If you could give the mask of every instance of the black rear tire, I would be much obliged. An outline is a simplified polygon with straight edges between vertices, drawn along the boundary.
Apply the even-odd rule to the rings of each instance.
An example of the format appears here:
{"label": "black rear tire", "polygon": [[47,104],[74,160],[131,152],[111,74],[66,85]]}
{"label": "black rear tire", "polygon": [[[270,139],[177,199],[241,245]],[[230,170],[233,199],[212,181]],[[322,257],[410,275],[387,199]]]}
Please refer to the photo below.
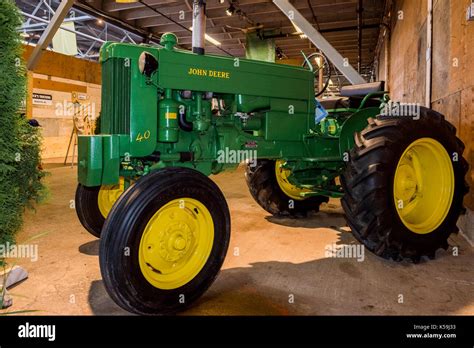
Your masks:
{"label": "black rear tire", "polygon": [[[463,197],[469,191],[464,178],[468,168],[467,162],[462,156],[464,145],[456,136],[456,129],[444,119],[442,115],[432,110],[421,108],[420,120],[416,120],[406,117],[389,119],[385,118],[369,119],[369,125],[361,132],[355,134],[355,145],[350,154],[350,160],[341,178],[345,194],[341,201],[348,225],[351,227],[353,235],[371,251],[381,257],[398,261],[409,259],[416,263],[424,256],[434,259],[436,251],[440,248],[448,249],[447,238],[458,231],[456,224],[458,218],[463,209]],[[458,155],[458,161],[451,160],[454,176],[454,191],[451,205],[445,218],[435,230],[425,234],[415,233],[408,229],[400,218],[395,205],[393,189],[395,170],[400,159],[406,148],[415,141],[422,138],[432,138],[442,145],[451,159],[454,153]]]}
{"label": "black rear tire", "polygon": [[[230,238],[230,216],[227,204],[221,191],[213,181],[195,170],[184,168],[165,168],[144,176],[122,194],[111,210],[103,228],[99,254],[100,267],[106,290],[113,300],[125,310],[142,315],[157,315],[174,313],[185,309],[197,300],[215,280],[225,258]],[[203,268],[188,282],[180,287],[169,289],[162,289],[155,286],[145,278],[140,268],[139,254],[141,238],[150,219],[163,207],[171,201],[185,197],[195,199],[203,204],[211,215],[214,227],[214,234],[212,248]]]}
{"label": "black rear tire", "polygon": [[83,227],[95,237],[100,238],[103,225],[104,225],[105,219],[100,212],[98,204],[98,195],[100,190],[100,186],[96,187],[88,187],[78,184],[75,196],[75,207],[77,215]]}
{"label": "black rear tire", "polygon": [[255,201],[265,210],[269,213],[276,216],[297,217],[305,217],[309,214],[318,212],[321,204],[329,202],[329,198],[324,196],[315,196],[307,198],[303,200],[295,200],[285,194],[280,187],[277,181],[275,171],[276,160],[262,160],[257,160],[257,165],[252,167],[249,163],[246,168],[246,181],[250,192]]}

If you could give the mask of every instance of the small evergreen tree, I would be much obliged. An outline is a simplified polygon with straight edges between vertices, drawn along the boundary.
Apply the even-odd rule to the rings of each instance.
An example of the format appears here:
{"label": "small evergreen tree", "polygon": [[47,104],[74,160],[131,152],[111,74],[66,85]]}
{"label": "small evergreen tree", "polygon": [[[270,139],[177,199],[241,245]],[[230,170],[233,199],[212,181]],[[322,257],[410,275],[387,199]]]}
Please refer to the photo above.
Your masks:
{"label": "small evergreen tree", "polygon": [[30,206],[31,201],[40,201],[44,191],[40,180],[44,174],[39,168],[40,162],[40,145],[41,141],[38,128],[31,127],[20,113],[21,104],[26,94],[26,70],[22,57],[22,49],[21,38],[16,29],[22,25],[22,18],[13,0],[0,0],[0,245],[7,242],[14,243],[15,235],[22,225],[22,214],[25,206]]}

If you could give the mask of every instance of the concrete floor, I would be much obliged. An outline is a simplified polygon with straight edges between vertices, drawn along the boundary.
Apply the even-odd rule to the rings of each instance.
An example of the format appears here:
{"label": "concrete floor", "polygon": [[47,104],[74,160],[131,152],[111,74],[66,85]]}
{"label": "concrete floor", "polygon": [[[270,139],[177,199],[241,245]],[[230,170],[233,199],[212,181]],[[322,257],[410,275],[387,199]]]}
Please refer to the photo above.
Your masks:
{"label": "concrete floor", "polygon": [[[326,246],[332,244],[352,244],[357,243],[348,230],[338,201],[332,201],[316,216],[301,220],[279,219],[270,216],[253,201],[246,187],[243,170],[239,169],[236,173],[224,174],[213,178],[222,189],[228,201],[232,218],[232,238],[229,251],[222,272],[210,290],[185,314],[202,315],[341,315],[359,314],[364,315],[474,314],[474,251],[461,236],[450,237],[450,246],[459,246],[459,256],[453,256],[453,250],[438,251],[436,260],[417,265],[391,262],[378,258],[366,251],[363,263],[351,258],[329,258],[324,255]],[[127,314],[108,297],[101,279],[98,262],[98,241],[82,228],[70,203],[73,199],[76,186],[76,168],[56,166],[48,169],[51,174],[46,180],[51,194],[47,202],[37,207],[36,212],[27,211],[24,228],[17,238],[19,243],[33,236],[47,233],[31,242],[38,244],[39,258],[37,262],[22,259],[17,262],[29,271],[29,279],[11,289],[14,305],[10,310],[37,310],[36,314],[46,315],[51,314]]]}

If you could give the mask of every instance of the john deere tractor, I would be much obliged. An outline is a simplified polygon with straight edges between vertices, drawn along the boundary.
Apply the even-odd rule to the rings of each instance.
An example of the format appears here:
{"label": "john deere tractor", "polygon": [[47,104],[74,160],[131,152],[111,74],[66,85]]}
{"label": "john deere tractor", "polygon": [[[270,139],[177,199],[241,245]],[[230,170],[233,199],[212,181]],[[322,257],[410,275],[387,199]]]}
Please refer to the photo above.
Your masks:
{"label": "john deere tractor", "polygon": [[297,67],[236,58],[197,54],[176,49],[177,37],[170,33],[161,37],[161,47],[107,42],[101,49],[102,86],[101,135],[79,136],[78,188],[76,194],[76,209],[80,221],[89,232],[100,238],[100,266],[106,289],[113,300],[126,310],[141,314],[165,314],[180,311],[198,299],[215,280],[225,258],[230,238],[230,214],[224,195],[208,176],[236,169],[243,158],[248,159],[246,181],[252,196],[261,207],[271,214],[298,218],[317,211],[330,197],[341,198],[347,221],[355,238],[372,252],[386,259],[419,261],[423,257],[433,258],[438,248],[448,248],[447,240],[451,233],[457,232],[456,221],[463,208],[462,201],[467,189],[464,178],[468,165],[462,156],[465,145],[456,137],[456,130],[440,113],[421,107],[417,115],[392,116],[380,112],[390,102],[381,82],[342,88],[341,98],[319,102],[315,99],[314,88],[315,77],[309,66]]}

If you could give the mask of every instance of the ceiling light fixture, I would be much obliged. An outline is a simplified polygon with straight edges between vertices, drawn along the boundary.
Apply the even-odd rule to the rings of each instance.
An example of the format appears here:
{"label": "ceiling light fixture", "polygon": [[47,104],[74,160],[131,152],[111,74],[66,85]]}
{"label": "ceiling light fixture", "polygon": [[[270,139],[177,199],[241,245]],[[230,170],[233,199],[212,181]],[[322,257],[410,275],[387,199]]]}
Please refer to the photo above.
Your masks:
{"label": "ceiling light fixture", "polygon": [[232,3],[231,3],[227,10],[226,11],[227,16],[232,16],[234,14],[235,10],[235,8]]}
{"label": "ceiling light fixture", "polygon": [[[207,34],[205,34],[205,39],[211,43],[217,46],[220,46],[221,44],[222,43],[217,40],[213,38]],[[188,28],[192,31],[193,31],[193,27]]]}

